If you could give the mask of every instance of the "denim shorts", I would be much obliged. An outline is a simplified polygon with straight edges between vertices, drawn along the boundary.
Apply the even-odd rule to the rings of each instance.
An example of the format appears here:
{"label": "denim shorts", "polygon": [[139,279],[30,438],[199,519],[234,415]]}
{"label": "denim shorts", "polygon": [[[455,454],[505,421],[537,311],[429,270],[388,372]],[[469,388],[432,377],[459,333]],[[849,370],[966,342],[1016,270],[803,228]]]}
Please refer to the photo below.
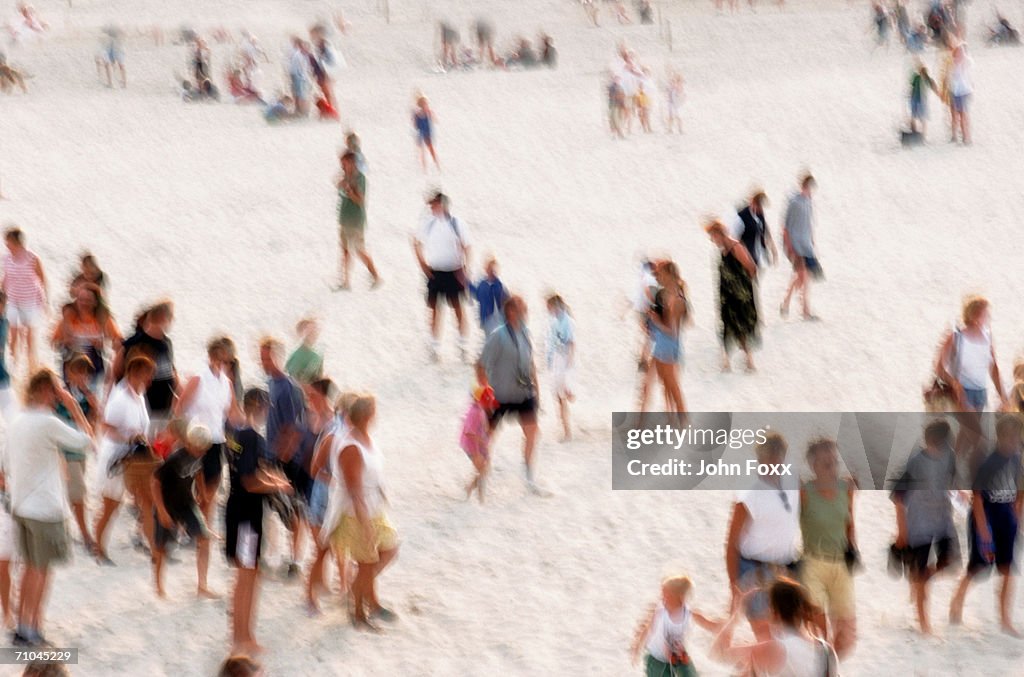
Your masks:
{"label": "denim shorts", "polygon": [[745,612],[748,619],[757,620],[768,618],[769,612],[768,588],[780,576],[793,576],[796,572],[796,562],[783,565],[768,563],[741,557],[739,571],[739,588],[744,592],[753,588],[761,589],[749,597],[746,605]]}
{"label": "denim shorts", "polygon": [[324,520],[327,508],[329,490],[328,483],[316,478],[313,484],[311,492],[309,509],[307,517],[311,525],[318,527],[322,525]]}
{"label": "denim shorts", "polygon": [[966,112],[968,102],[970,95],[952,95],[952,108],[955,112],[960,113]]}
{"label": "denim shorts", "polygon": [[968,406],[971,410],[980,412],[984,410],[987,403],[987,389],[969,389],[965,388],[964,393],[965,399]]}

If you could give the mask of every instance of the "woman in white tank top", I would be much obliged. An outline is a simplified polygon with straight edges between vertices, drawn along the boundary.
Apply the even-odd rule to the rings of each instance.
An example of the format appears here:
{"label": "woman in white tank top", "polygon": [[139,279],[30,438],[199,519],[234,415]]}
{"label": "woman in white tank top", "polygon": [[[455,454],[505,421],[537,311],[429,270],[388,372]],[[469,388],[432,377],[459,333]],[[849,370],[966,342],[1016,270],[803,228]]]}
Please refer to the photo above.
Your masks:
{"label": "woman in white tank top", "polygon": [[208,522],[212,519],[212,508],[221,480],[226,439],[225,426],[229,417],[239,424],[245,419],[235,397],[235,390],[230,376],[235,355],[234,343],[227,337],[218,337],[209,342],[207,349],[209,361],[208,365],[186,383],[175,408],[175,415],[186,419],[191,423],[201,424],[210,430],[212,445],[203,457],[202,482],[197,484],[200,489],[198,497],[199,506]]}
{"label": "woman in white tank top", "polygon": [[958,410],[962,412],[982,412],[987,403],[987,383],[992,380],[999,398],[999,408],[1003,407],[1007,400],[1000,376],[990,329],[990,306],[988,300],[979,296],[971,296],[964,301],[962,312],[962,327],[951,332],[943,342],[935,367],[935,372],[938,377],[953,388]]}
{"label": "woman in white tank top", "polygon": [[369,430],[375,418],[375,400],[372,395],[360,395],[353,402],[348,413],[348,429],[336,444],[337,452],[332,451],[330,462],[332,473],[328,506],[321,531],[321,542],[330,542],[337,552],[347,552],[358,565],[356,576],[351,585],[353,605],[352,622],[359,629],[375,629],[373,620],[392,621],[397,615],[382,606],[377,598],[375,586],[376,578],[397,554],[398,543],[397,534],[387,518],[383,455],[374,446]]}
{"label": "woman in white tank top", "polygon": [[787,579],[778,579],[770,586],[768,593],[771,616],[771,639],[753,644],[737,645],[732,642],[733,631],[742,614],[743,604],[738,605],[712,646],[712,655],[718,659],[763,677],[834,677],[837,673],[837,660],[834,650],[829,644],[812,633],[816,629],[812,621],[817,609],[809,600],[806,590],[797,582]]}

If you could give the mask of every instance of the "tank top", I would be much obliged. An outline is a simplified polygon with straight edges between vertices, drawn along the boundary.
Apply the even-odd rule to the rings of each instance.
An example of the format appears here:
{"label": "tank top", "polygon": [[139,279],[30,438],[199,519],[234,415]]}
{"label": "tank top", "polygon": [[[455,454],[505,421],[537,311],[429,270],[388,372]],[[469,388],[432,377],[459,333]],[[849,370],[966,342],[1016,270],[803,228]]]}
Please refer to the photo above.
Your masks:
{"label": "tank top", "polygon": [[225,373],[214,374],[211,368],[208,366],[198,374],[199,382],[192,401],[186,412],[187,417],[194,422],[206,426],[210,431],[213,444],[221,444],[226,441],[225,432],[226,412],[231,405],[232,385],[230,380]]}
{"label": "tank top", "polygon": [[805,553],[812,555],[831,557],[840,556],[844,554],[848,545],[847,534],[847,527],[849,515],[849,499],[848,486],[845,481],[838,481],[836,497],[830,500],[824,497],[810,481],[804,485],[805,495],[801,507],[800,523]]}
{"label": "tank top", "polygon": [[684,606],[674,619],[662,603],[658,603],[647,637],[646,647],[647,653],[657,660],[668,664],[674,648],[676,652],[685,647],[685,641],[691,621],[691,612],[688,606]]}
{"label": "tank top", "polygon": [[18,306],[30,307],[43,305],[44,301],[43,288],[36,269],[37,258],[35,254],[25,249],[18,258],[9,252],[4,260],[5,291],[8,297],[8,302]]}
{"label": "tank top", "polygon": [[785,663],[779,671],[772,673],[771,677],[821,677],[826,674],[827,662],[824,644],[814,639],[805,637],[789,629],[775,633],[775,640],[784,646],[785,654]]}
{"label": "tank top", "polygon": [[986,390],[992,361],[992,340],[989,331],[985,329],[980,340],[972,337],[963,331],[959,330],[959,340],[954,336],[955,348],[958,352],[954,359],[957,366],[957,378],[964,388],[974,390]]}
{"label": "tank top", "polygon": [[385,503],[384,484],[384,462],[383,455],[377,451],[373,444],[365,445],[347,431],[337,444],[337,452],[333,453],[331,486],[332,494],[336,494],[339,500],[338,509],[339,516],[344,515],[354,516],[355,512],[352,498],[345,485],[343,474],[338,466],[341,451],[350,446],[354,446],[360,453],[363,461],[362,478],[362,493],[368,516],[374,518],[382,515]]}

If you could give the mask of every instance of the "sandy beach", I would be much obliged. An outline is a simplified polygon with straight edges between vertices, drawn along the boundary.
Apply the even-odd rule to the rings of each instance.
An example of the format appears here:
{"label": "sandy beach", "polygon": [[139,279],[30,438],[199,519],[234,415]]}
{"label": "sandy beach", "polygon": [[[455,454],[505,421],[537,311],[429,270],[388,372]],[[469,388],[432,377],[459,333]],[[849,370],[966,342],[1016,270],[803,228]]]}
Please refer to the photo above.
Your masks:
{"label": "sandy beach", "polygon": [[[17,223],[48,270],[52,298],[58,299],[81,250],[93,251],[110,277],[110,304],[123,331],[142,304],[165,295],[176,301],[175,360],[183,377],[203,366],[207,338],[223,331],[235,337],[246,383],[261,381],[256,343],[267,332],[292,342],[290,329],[305,314],[320,318],[327,373],[344,389],[370,389],[379,399],[377,443],[387,456],[392,511],[403,549],[379,585],[402,621],[379,636],[357,633],[334,595],[316,620],[305,617],[300,584],[267,579],[260,599],[258,630],[270,675],[633,675],[627,650],[636,623],[666,573],[688,573],[695,581],[694,606],[715,615],[725,612],[730,596],[723,558],[730,492],[611,490],[611,413],[635,408],[637,324],[624,313],[640,254],[669,253],[689,286],[696,323],[686,331],[683,391],[693,411],[917,411],[941,334],[954,326],[963,294],[984,293],[993,303],[992,329],[1004,376],[1024,349],[1019,205],[1024,181],[1024,92],[1016,86],[1024,52],[983,46],[989,2],[972,3],[967,37],[974,61],[973,146],[950,145],[943,106],[933,97],[927,146],[900,148],[910,59],[898,45],[872,52],[869,4],[818,0],[718,15],[710,2],[664,1],[659,10],[673,31],[671,52],[658,26],[618,26],[606,11],[597,29],[570,0],[390,1],[390,24],[372,0],[340,4],[352,28],[336,42],[348,64],[334,83],[342,124],[305,121],[270,127],[253,105],[182,103],[174,74],[186,72],[187,49],[134,33],[137,26],[247,29],[259,37],[272,62],[262,68],[268,90],[282,89],[286,40],[340,7],[315,0],[156,1],[152,0],[38,0],[49,34],[6,53],[31,76],[28,95],[0,96],[0,225]],[[506,285],[527,299],[534,336],[545,334],[544,292],[556,289],[572,307],[580,346],[574,442],[562,444],[544,370],[538,475],[554,496],[537,499],[524,490],[519,431],[508,425],[497,436],[487,503],[464,502],[462,487],[472,471],[457,441],[473,375],[457,356],[449,320],[440,364],[429,362],[422,278],[410,246],[427,191],[438,186],[451,196],[453,211],[473,230],[475,275],[485,253],[497,255]],[[46,618],[50,636],[82,651],[75,675],[208,675],[227,654],[227,602],[195,600],[191,550],[167,570],[169,601],[155,599],[147,559],[132,549],[130,519],[122,511],[110,534],[115,568],[99,567],[81,551],[56,573]],[[918,635],[906,584],[886,575],[886,550],[896,529],[889,496],[878,490],[858,497],[856,530],[866,569],[857,579],[858,644],[842,675],[1014,675],[1024,666],[1024,642],[998,633],[991,580],[976,585],[960,628],[945,623],[953,578],[932,586],[933,638]],[[765,324],[757,374],[719,373],[714,249],[700,227],[703,217],[732,210],[756,184],[769,194],[768,223],[777,232],[786,197],[805,168],[817,176],[817,245],[828,280],[812,290],[819,324],[778,317],[788,277],[785,265],[767,270],[760,287]],[[669,66],[686,78],[682,136],[663,133],[661,91],[657,92],[655,133],[612,140],[606,125],[605,71],[623,39],[663,84]],[[434,23],[445,17],[464,32],[478,15],[492,19],[500,44],[545,30],[560,50],[557,70],[434,73]],[[372,292],[364,270],[356,269],[351,293],[330,291],[337,268],[336,159],[347,128],[360,133],[369,168],[367,241],[386,283]],[[114,20],[125,27],[129,88],[106,89],[94,74],[101,27]],[[409,117],[416,89],[431,97],[443,174],[421,172]],[[690,649],[701,675],[731,674],[707,655],[713,637],[695,629]],[[231,573],[216,542],[209,575],[214,589],[229,593]],[[219,78],[231,47],[213,44],[213,67]],[[15,2],[1,1],[0,23],[15,14]],[[929,47],[922,59],[937,71],[939,54]],[[1017,593],[1016,617],[1024,620],[1024,594]]]}

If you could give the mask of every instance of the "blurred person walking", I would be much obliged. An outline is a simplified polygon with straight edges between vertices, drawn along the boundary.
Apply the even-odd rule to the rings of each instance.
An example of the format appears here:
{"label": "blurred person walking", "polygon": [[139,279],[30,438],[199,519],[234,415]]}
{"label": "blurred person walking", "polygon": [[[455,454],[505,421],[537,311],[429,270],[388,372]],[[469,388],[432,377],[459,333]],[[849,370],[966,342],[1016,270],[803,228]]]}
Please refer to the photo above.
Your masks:
{"label": "blurred person walking", "polygon": [[780,314],[784,317],[788,316],[790,301],[795,292],[801,296],[803,320],[816,320],[820,319],[810,311],[809,295],[811,279],[820,279],[824,276],[816,255],[813,229],[814,221],[812,194],[817,186],[815,178],[809,173],[801,176],[799,192],[790,197],[785,213],[783,229],[784,248],[793,268],[793,275],[780,308]]}
{"label": "blurred person walking", "polygon": [[705,230],[721,254],[718,263],[720,336],[722,343],[722,371],[731,370],[729,352],[737,344],[746,357],[746,371],[751,372],[756,371],[751,350],[759,341],[758,331],[759,321],[755,293],[755,283],[757,275],[757,265],[746,248],[738,241],[728,235],[724,224],[716,220],[706,226]]}
{"label": "blurred person walking", "polygon": [[6,315],[10,331],[10,345],[12,365],[19,360],[19,348],[23,345],[26,353],[30,372],[36,370],[37,360],[35,345],[35,333],[37,325],[47,313],[48,297],[46,278],[40,258],[25,246],[25,237],[20,228],[10,227],[5,232],[5,243],[8,251],[3,262],[3,277],[0,285],[6,296]]}
{"label": "blurred person walking", "polygon": [[430,327],[431,333],[430,356],[433,361],[439,360],[440,336],[440,318],[437,307],[438,297],[443,296],[455,314],[459,332],[458,345],[462,359],[466,358],[466,342],[468,329],[461,300],[467,286],[466,270],[469,262],[470,244],[465,226],[450,213],[448,196],[436,190],[428,199],[430,212],[421,225],[413,240],[413,248],[420,267],[427,279],[427,304],[430,311]]}

